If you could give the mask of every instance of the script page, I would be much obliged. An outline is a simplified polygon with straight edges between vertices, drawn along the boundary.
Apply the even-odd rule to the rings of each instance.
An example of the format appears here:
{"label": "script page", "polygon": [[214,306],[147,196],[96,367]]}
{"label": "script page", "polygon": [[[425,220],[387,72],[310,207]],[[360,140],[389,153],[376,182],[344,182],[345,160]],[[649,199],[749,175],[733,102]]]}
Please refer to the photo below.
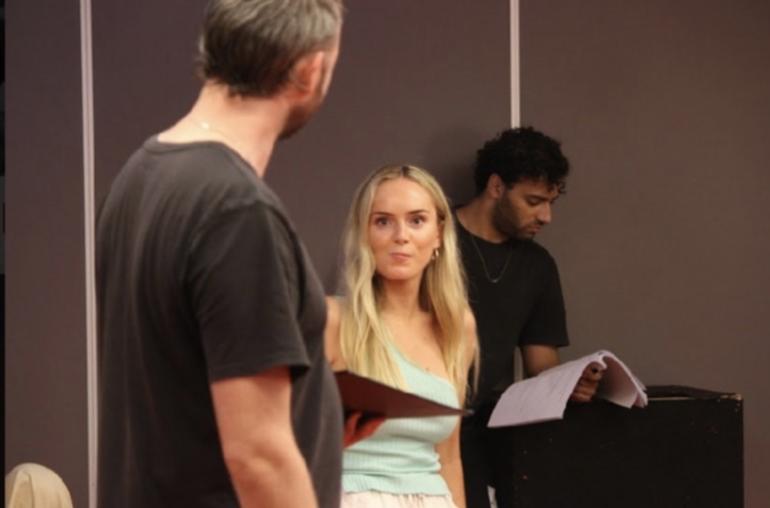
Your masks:
{"label": "script page", "polygon": [[562,418],[566,404],[586,366],[594,361],[593,356],[571,361],[547,370],[534,377],[513,384],[504,392],[493,411],[488,424],[489,427],[497,427],[528,424]]}

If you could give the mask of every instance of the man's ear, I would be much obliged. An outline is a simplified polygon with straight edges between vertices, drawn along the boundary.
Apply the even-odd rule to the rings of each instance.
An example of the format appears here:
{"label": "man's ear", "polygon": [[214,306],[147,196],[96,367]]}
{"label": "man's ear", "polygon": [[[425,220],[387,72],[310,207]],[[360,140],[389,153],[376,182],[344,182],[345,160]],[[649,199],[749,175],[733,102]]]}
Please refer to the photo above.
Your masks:
{"label": "man's ear", "polygon": [[487,182],[487,186],[486,191],[489,196],[495,199],[502,197],[507,187],[505,183],[498,174],[494,173],[490,175],[490,176]]}
{"label": "man's ear", "polygon": [[295,93],[301,96],[311,95],[315,93],[319,86],[324,74],[324,52],[319,50],[307,54],[299,58],[295,63],[290,73],[289,82],[289,88]]}

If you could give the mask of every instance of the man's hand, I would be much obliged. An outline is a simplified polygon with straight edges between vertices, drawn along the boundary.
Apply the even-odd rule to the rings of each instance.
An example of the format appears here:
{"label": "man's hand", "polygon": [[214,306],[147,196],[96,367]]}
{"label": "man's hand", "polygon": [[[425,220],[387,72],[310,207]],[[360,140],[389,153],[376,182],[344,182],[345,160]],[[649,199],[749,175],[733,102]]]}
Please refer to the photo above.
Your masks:
{"label": "man's hand", "polygon": [[570,398],[571,401],[585,403],[590,402],[595,394],[603,374],[603,372],[597,364],[590,364],[584,370]]}
{"label": "man's hand", "polygon": [[385,421],[385,417],[377,417],[365,416],[360,412],[353,412],[345,414],[345,421],[343,441],[343,447],[347,447],[374,434],[381,424]]}

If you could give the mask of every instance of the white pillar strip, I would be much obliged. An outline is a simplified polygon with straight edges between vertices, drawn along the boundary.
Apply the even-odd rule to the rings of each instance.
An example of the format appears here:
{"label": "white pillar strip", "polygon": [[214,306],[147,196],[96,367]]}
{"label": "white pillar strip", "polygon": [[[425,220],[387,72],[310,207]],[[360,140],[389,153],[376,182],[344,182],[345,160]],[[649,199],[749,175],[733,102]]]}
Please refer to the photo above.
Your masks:
{"label": "white pillar strip", "polygon": [[91,0],[80,0],[82,111],[84,207],[85,266],[86,334],[87,368],[87,428],[88,450],[88,508],[96,508],[97,468],[97,429],[98,419],[96,329],[95,266],[94,145],[93,83]]}
{"label": "white pillar strip", "polygon": [[510,74],[511,94],[510,98],[511,108],[511,127],[519,127],[521,122],[520,113],[520,102],[521,98],[520,91],[520,64],[519,17],[519,0],[510,0]]}
{"label": "white pillar strip", "polygon": [[[510,0],[509,6],[510,12],[510,84],[511,88],[510,95],[510,125],[512,128],[520,126],[521,119],[520,114],[520,43],[519,32],[520,28],[519,19],[519,0]],[[515,381],[519,381],[523,379],[523,365],[519,349],[515,348],[513,361],[514,365]]]}

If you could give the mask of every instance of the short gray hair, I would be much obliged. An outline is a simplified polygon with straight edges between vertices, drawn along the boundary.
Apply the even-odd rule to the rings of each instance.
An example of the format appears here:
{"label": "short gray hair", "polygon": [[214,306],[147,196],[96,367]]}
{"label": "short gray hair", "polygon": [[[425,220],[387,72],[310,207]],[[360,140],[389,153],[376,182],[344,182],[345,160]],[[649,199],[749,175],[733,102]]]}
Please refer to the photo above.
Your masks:
{"label": "short gray hair", "polygon": [[211,0],[207,6],[199,42],[198,57],[198,70],[202,78],[213,80],[227,86],[233,94],[246,96],[269,97],[278,91],[289,79],[290,72],[297,60],[308,53],[330,47],[341,26],[343,13],[342,0]]}

